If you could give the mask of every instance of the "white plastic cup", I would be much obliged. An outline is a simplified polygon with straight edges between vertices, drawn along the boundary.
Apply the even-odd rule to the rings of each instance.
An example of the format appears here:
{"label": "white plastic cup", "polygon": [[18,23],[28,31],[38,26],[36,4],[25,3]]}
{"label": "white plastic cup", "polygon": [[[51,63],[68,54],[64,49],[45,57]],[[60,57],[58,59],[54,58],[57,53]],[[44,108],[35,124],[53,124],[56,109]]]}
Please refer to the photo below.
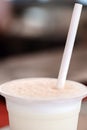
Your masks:
{"label": "white plastic cup", "polygon": [[[73,98],[67,99],[62,99],[60,100],[56,98],[56,99],[47,100],[31,99],[32,100],[24,99],[19,97],[15,97],[7,94],[3,91],[2,92],[3,85],[1,85],[0,89],[1,95],[3,95],[6,99],[7,108],[9,116],[10,130],[77,130],[78,120],[80,110],[81,106],[81,102],[83,98],[87,95],[87,92],[84,93],[84,96],[83,94]],[[18,84],[19,84],[21,80],[15,80],[17,81],[9,82],[9,83],[18,82]],[[79,85],[79,83],[73,82],[77,85]],[[7,87],[8,83],[6,83],[5,83],[4,86],[6,85]],[[72,84],[73,81],[69,82]],[[80,84],[80,86],[85,86]],[[25,80],[26,82],[26,79]]]}

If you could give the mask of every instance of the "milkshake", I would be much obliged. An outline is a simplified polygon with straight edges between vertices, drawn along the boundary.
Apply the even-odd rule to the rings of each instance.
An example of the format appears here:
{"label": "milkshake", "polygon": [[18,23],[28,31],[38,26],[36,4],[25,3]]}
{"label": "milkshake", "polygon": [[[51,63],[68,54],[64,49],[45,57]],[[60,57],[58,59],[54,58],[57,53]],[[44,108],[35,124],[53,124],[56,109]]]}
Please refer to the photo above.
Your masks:
{"label": "milkshake", "polygon": [[47,78],[30,78],[28,79],[22,79],[9,82],[4,84],[0,86],[0,91],[1,95],[5,97],[6,99],[7,108],[9,116],[10,130],[77,130],[78,119],[80,110],[81,104],[82,99],[87,95],[87,88],[83,85],[79,83],[72,81],[66,81],[65,87],[62,89],[58,89],[57,86],[57,79]]}

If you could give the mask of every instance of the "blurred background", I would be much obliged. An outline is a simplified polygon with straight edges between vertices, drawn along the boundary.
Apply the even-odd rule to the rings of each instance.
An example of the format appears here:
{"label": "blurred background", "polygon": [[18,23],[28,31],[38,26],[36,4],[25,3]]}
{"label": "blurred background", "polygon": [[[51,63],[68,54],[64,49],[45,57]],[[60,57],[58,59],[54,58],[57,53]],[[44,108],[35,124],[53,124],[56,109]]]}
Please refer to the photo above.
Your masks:
{"label": "blurred background", "polygon": [[[19,78],[34,77],[57,77],[62,57],[63,52],[69,27],[71,18],[74,5],[74,0],[0,0],[0,83],[2,83],[6,81]],[[87,39],[87,35],[86,37],[87,31],[87,7],[84,7],[82,13],[78,31],[72,58],[68,75],[68,79],[70,79],[86,83],[87,79],[87,72],[86,74],[87,68],[87,62],[86,64],[87,58],[87,43],[86,45]]]}
{"label": "blurred background", "polygon": [[[21,78],[34,77],[52,77],[57,78],[63,53],[69,27],[75,0],[0,0],[0,84],[1,84],[7,81]],[[78,31],[75,44],[70,66],[67,79],[78,81],[83,83],[87,86],[87,7],[84,7],[82,13]],[[7,125],[8,125],[8,118],[6,108],[4,104],[3,105],[4,98],[0,96],[0,127]],[[80,119],[79,124],[79,130],[86,130],[87,128],[87,122],[86,124],[87,116],[87,102],[84,103],[82,107]]]}

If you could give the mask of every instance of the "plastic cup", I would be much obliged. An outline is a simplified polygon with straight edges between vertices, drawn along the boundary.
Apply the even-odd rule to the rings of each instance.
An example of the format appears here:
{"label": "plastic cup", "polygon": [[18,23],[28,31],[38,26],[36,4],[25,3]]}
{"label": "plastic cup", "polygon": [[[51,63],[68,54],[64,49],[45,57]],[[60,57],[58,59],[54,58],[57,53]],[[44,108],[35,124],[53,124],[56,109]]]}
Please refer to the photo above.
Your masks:
{"label": "plastic cup", "polygon": [[[78,120],[80,110],[81,106],[81,102],[83,98],[87,95],[87,90],[83,93],[72,98],[59,99],[55,98],[47,99],[37,99],[31,98],[29,99],[16,96],[11,96],[13,95],[7,94],[3,89],[2,90],[3,86],[8,86],[9,84],[13,84],[15,81],[18,86],[21,81],[25,80],[25,82],[29,79],[20,79],[22,80],[17,80],[10,82],[4,84],[0,86],[0,91],[1,95],[5,97],[6,99],[7,108],[9,117],[10,129],[11,130],[77,130]],[[70,86],[73,83],[82,87],[86,89],[85,86],[76,82],[70,81]],[[53,79],[48,79],[51,80]],[[39,80],[41,80],[40,78]]]}

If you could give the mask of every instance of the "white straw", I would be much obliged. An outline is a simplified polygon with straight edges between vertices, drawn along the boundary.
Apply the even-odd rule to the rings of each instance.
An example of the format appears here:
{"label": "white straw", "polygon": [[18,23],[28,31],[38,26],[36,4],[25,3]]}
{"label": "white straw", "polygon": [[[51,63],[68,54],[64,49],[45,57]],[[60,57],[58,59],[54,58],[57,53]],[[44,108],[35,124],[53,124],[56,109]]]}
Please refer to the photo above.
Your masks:
{"label": "white straw", "polygon": [[79,22],[82,9],[82,5],[81,4],[77,4],[77,2],[74,7],[74,8],[73,12],[70,26],[68,34],[65,48],[63,56],[61,65],[58,77],[58,80],[57,87],[61,89],[64,88],[64,87],[66,80],[69,67],[71,57],[73,49],[74,44],[77,31]]}

